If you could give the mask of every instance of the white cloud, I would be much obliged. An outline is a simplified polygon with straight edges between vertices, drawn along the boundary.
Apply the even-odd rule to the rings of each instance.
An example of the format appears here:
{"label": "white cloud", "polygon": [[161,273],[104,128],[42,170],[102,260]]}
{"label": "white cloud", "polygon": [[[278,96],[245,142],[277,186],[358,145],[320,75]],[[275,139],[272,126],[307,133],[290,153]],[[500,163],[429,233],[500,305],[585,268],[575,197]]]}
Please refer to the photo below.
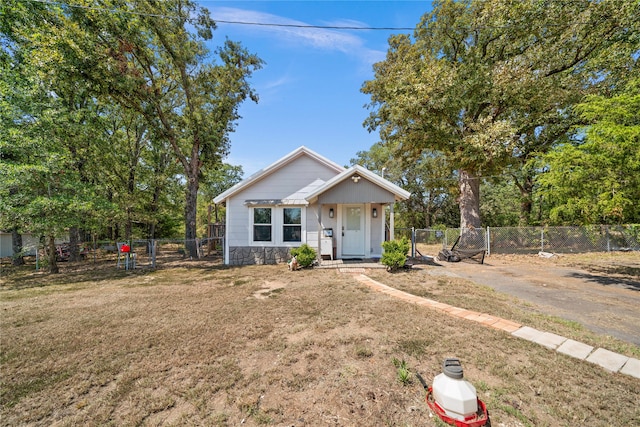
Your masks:
{"label": "white cloud", "polygon": [[279,87],[283,86],[287,84],[292,80],[287,75],[281,77],[276,80],[271,81],[264,84],[265,89],[275,89]]}
{"label": "white cloud", "polygon": [[[214,21],[224,21],[287,25],[287,26],[253,25],[243,25],[243,30],[259,33],[268,37],[272,37],[290,44],[311,47],[328,51],[336,51],[357,57],[368,65],[383,58],[385,53],[366,48],[364,39],[345,30],[340,30],[324,28],[307,28],[313,24],[263,12],[227,7],[211,7],[211,15]],[[340,26],[364,27],[368,25],[358,21],[345,19],[322,23],[322,26]],[[218,23],[222,26],[226,23]]]}

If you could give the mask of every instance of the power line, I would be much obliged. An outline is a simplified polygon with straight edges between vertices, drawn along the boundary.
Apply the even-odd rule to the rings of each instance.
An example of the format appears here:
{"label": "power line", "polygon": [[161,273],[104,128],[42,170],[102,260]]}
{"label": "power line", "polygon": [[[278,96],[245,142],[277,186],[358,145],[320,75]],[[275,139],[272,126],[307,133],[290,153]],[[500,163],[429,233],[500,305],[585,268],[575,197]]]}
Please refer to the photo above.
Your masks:
{"label": "power line", "polygon": [[[213,22],[234,25],[290,28],[313,29],[355,30],[380,31],[414,31],[417,27],[376,27],[344,26],[317,25],[305,24],[295,24],[273,23],[221,20],[216,20],[214,16]],[[125,14],[148,17],[163,18],[178,18],[178,16],[140,12],[132,10],[109,9],[91,6],[79,5],[66,3],[62,1],[48,0],[26,0],[36,3],[64,6],[71,8],[90,10],[115,14]],[[478,25],[473,28],[480,29],[508,29],[512,27],[511,23],[506,25]],[[593,23],[579,21],[568,24],[571,25],[590,25]],[[549,23],[548,26],[555,27],[559,27],[565,24],[557,24]]]}
{"label": "power line", "polygon": [[313,29],[327,29],[350,30],[374,30],[397,31],[402,31],[407,30],[412,31],[416,28],[402,27],[367,27],[345,26],[324,26],[320,25],[298,24],[288,24],[266,23],[249,22],[233,21],[217,20],[214,18],[215,23],[221,23],[243,25],[261,26],[278,27],[306,28]]}

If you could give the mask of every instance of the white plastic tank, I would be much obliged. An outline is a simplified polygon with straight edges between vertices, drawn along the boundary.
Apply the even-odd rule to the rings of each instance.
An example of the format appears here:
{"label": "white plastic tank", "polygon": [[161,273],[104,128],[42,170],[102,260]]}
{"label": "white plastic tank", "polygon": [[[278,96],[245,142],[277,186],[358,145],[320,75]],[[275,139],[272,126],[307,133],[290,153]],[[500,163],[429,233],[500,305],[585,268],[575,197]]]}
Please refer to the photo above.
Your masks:
{"label": "white plastic tank", "polygon": [[453,358],[447,358],[443,363],[443,372],[434,378],[432,388],[434,399],[444,410],[449,417],[462,421],[476,414],[478,409],[476,388],[470,383],[463,379],[463,370],[459,359]]}

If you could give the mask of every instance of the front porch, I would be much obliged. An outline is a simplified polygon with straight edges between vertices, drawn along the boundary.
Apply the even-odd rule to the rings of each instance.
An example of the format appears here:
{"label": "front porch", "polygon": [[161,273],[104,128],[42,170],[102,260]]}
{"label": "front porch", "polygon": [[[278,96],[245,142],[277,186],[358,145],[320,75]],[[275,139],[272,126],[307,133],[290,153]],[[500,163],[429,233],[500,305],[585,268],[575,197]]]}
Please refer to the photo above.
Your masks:
{"label": "front porch", "polygon": [[360,272],[364,272],[364,269],[386,269],[385,265],[381,263],[379,259],[373,258],[366,259],[351,260],[347,259],[321,260],[319,265],[313,268],[324,269],[338,269],[342,272]]}

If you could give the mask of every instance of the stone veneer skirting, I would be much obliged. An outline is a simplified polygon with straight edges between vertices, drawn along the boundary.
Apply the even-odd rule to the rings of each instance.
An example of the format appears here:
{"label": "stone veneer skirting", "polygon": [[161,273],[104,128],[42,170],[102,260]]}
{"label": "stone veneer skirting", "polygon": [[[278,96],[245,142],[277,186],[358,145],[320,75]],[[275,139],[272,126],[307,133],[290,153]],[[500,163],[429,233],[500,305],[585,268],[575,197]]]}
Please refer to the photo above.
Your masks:
{"label": "stone veneer skirting", "polygon": [[290,258],[290,247],[265,247],[241,246],[239,247],[229,247],[229,264],[232,265],[278,264],[288,262]]}

